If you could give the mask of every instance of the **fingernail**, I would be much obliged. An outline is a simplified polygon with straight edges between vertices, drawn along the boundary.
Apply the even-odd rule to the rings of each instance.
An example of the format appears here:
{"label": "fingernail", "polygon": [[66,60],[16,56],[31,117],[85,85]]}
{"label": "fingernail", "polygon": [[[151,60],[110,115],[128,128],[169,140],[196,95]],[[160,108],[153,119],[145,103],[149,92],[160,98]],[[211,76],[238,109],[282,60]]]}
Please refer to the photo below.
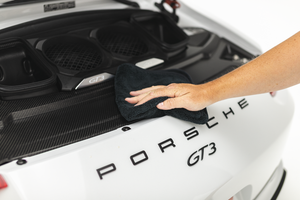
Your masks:
{"label": "fingernail", "polygon": [[163,107],[164,103],[162,102],[158,104],[158,107]]}

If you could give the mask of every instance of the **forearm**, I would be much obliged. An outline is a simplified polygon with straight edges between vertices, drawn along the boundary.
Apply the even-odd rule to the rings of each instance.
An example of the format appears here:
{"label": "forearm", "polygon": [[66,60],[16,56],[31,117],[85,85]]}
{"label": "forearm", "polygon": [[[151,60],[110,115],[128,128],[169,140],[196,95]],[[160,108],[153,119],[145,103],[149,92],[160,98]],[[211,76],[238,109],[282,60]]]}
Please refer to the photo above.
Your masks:
{"label": "forearm", "polygon": [[188,84],[173,84],[166,86],[156,86],[129,93],[134,97],[124,99],[127,101],[138,106],[154,98],[165,96],[171,97],[156,106],[160,109],[167,110],[175,108],[184,108],[191,111],[200,110],[218,101],[230,98],[264,93],[283,89],[291,86],[300,83],[300,31],[297,34],[255,59],[235,70],[213,81],[203,84],[198,85]]}
{"label": "forearm", "polygon": [[211,96],[213,103],[224,99],[241,96],[257,94],[280,90],[294,85],[300,83],[300,31],[298,33],[252,61],[224,76],[211,82],[207,83],[208,92]]}

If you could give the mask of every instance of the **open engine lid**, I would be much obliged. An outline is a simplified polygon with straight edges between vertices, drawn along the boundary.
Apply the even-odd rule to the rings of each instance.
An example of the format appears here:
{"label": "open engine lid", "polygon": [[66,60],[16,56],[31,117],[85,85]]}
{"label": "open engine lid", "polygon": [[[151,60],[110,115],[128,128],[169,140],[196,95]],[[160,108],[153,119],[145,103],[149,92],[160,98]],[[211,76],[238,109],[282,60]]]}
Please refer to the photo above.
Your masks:
{"label": "open engine lid", "polygon": [[58,15],[76,12],[104,9],[125,9],[130,7],[130,6],[111,0],[66,0],[62,1],[54,0],[8,0],[0,0],[0,8],[1,16],[0,29],[1,29],[16,25],[30,21]]}

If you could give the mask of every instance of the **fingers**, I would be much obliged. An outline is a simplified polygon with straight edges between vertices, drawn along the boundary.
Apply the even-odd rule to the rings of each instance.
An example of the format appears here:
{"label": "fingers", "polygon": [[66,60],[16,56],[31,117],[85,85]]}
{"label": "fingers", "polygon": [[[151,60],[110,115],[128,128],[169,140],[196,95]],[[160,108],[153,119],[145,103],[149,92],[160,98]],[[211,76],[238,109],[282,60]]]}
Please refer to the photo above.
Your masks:
{"label": "fingers", "polygon": [[141,95],[139,100],[136,106],[143,104],[148,101],[155,98],[162,97],[174,97],[176,92],[172,89],[171,90],[170,86],[164,86],[166,87],[161,87],[157,89],[150,91],[147,93]]}
{"label": "fingers", "polygon": [[131,91],[130,94],[130,95],[135,96],[136,96],[146,93],[150,92],[150,91],[165,87],[165,86],[160,85],[158,86],[154,86],[142,89],[142,90],[135,91]]}
{"label": "fingers", "polygon": [[170,110],[176,108],[183,108],[184,106],[184,99],[181,97],[178,97],[174,98],[170,98],[166,100],[165,101],[158,104],[157,107],[158,109],[165,110]]}
{"label": "fingers", "polygon": [[138,106],[152,99],[160,97],[170,97],[166,100],[158,104],[156,108],[163,110],[168,110],[176,108],[182,108],[186,109],[190,111],[196,111],[201,110],[211,104],[213,103],[210,99],[209,94],[205,85],[197,85],[182,83],[178,84],[171,84],[167,86],[155,86],[141,90],[129,93],[136,96],[129,98],[124,99],[130,103]]}
{"label": "fingers", "polygon": [[136,104],[147,95],[150,93],[148,92],[146,93],[145,93],[135,96],[136,97],[125,98],[125,102],[126,100],[127,102],[132,104]]}
{"label": "fingers", "polygon": [[[154,86],[140,90],[136,91],[129,92],[131,93],[129,94],[135,97],[126,98],[125,100],[130,103],[133,104],[138,104],[135,106],[142,105],[140,104],[147,102],[145,101],[140,101],[143,99],[153,91],[158,89],[166,87],[167,86]],[[148,98],[148,100],[147,101],[151,99],[153,98]]]}

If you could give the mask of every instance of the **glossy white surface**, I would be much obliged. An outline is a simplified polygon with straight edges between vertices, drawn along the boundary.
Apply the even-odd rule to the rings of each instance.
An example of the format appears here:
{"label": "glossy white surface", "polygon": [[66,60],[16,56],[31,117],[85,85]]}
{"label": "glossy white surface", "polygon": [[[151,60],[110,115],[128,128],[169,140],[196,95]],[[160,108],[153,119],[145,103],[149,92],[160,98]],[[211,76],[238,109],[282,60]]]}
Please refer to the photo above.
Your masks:
{"label": "glossy white surface", "polygon": [[[34,19],[39,19],[54,16],[60,14],[64,14],[68,13],[85,11],[103,9],[103,8],[108,9],[123,9],[127,7],[126,5],[109,0],[75,0],[76,5],[75,8],[58,10],[48,12],[44,12],[44,5],[48,4],[64,2],[66,1],[49,1],[51,2],[44,1],[32,4],[26,4],[19,6],[4,7],[0,8],[0,29],[6,28],[11,26],[30,21]],[[94,6],[98,4],[100,6]]]}
{"label": "glossy white surface", "polygon": [[[157,120],[152,120],[132,125],[132,130],[124,133],[119,130],[95,138],[71,145],[40,155],[28,158],[28,164],[21,166],[10,163],[3,167],[1,173],[5,174],[9,185],[15,186],[19,190],[11,193],[29,199],[41,199],[40,194],[49,194],[44,198],[55,199],[61,198],[68,199],[97,199],[102,195],[107,198],[122,199],[148,199],[208,199],[208,195],[217,190],[209,199],[215,200],[220,199],[228,199],[233,194],[253,184],[252,190],[256,195],[261,189],[273,172],[280,160],[280,155],[286,135],[291,115],[292,104],[287,93],[284,91],[273,99],[268,94],[246,98],[250,106],[242,111],[237,103],[240,99],[227,100],[211,106],[209,110],[210,115],[215,117],[219,125],[212,129],[208,129],[204,126],[199,126],[167,117]],[[114,162],[118,170],[103,177],[108,181],[104,184],[100,180],[96,170],[102,168]],[[191,140],[184,137],[183,132],[194,126],[199,130],[199,136]],[[177,146],[168,148],[164,153],[156,145],[171,138]],[[222,111],[228,111],[229,107],[235,111],[235,115],[230,115],[229,120],[225,119]],[[150,158],[143,163],[133,166],[135,161],[129,159],[143,160],[145,155],[144,150]],[[204,162],[197,161],[205,150],[199,150],[207,146]],[[189,158],[194,158],[189,162],[195,162],[195,167],[188,167]],[[257,174],[261,175],[259,181],[253,176]],[[223,35],[232,36],[230,30]],[[244,43],[239,36],[238,41]],[[135,153],[141,153],[138,158]],[[287,116],[282,119],[280,115]],[[210,9],[209,5],[204,9]],[[253,46],[253,52],[257,48]],[[174,194],[174,191],[182,191]],[[218,148],[216,153],[214,147]],[[219,7],[224,10],[224,6]],[[117,187],[118,191],[113,190]],[[218,5],[213,3],[214,7]],[[64,179],[60,179],[63,175]]]}
{"label": "glossy white surface", "polygon": [[[202,0],[183,0],[196,9],[203,9],[214,14],[218,18],[241,32],[251,38],[259,44],[264,52],[291,36],[300,30],[299,21],[300,23],[300,14],[299,9],[300,5],[300,1],[292,0],[263,0],[246,0],[242,1],[238,0],[216,0],[212,1]],[[300,151],[300,147],[299,143],[300,139],[300,89],[300,85],[296,85],[288,89],[291,93],[294,99],[295,105],[295,114],[290,133],[283,156],[283,163],[286,170],[287,168],[287,178],[284,186],[279,196],[278,200],[291,200],[300,199],[300,192],[299,188],[300,182],[300,160],[299,155]]]}
{"label": "glossy white surface", "polygon": [[[268,94],[246,97],[244,101],[250,104],[242,109],[239,103],[244,98],[237,98],[218,102],[208,108],[209,115],[216,117],[209,124],[219,123],[212,128],[183,121],[168,116],[144,121],[130,125],[131,129],[124,133],[121,129],[38,155],[26,158],[27,164],[19,166],[14,162],[1,166],[0,171],[9,186],[0,193],[0,199],[11,199],[12,195],[19,195],[19,199],[37,200],[41,199],[68,199],[83,200],[100,199],[144,199],[155,200],[162,199],[219,200],[228,199],[245,188],[251,188],[252,199],[258,194],[269,179],[280,162],[285,140],[288,134],[293,107],[290,96],[286,91],[282,91],[274,99]],[[224,115],[223,111],[228,112],[227,119]],[[228,113],[231,108],[235,113]],[[11,190],[17,188],[17,193]],[[274,121],[277,125],[273,126]]]}

